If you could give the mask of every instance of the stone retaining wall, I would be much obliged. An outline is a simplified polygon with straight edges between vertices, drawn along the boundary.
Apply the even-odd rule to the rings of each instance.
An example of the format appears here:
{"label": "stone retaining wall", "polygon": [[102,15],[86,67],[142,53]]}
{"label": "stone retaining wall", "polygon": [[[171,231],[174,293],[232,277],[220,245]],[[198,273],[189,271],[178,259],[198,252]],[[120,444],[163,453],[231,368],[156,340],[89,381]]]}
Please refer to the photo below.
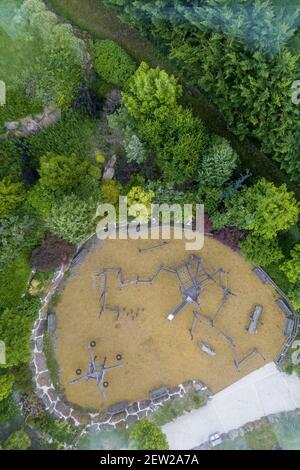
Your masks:
{"label": "stone retaining wall", "polygon": [[27,116],[19,120],[5,123],[6,131],[5,133],[0,135],[0,139],[15,138],[20,138],[28,136],[36,133],[51,126],[56,123],[60,121],[61,117],[61,110],[57,108],[49,107],[45,107],[43,112],[39,114]]}

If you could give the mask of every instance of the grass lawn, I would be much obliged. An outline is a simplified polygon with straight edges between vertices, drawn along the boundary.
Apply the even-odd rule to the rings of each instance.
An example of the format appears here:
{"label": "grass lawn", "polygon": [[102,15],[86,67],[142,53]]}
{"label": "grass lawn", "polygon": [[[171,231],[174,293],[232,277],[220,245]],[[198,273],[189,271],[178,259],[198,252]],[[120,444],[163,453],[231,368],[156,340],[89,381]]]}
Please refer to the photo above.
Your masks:
{"label": "grass lawn", "polygon": [[185,104],[191,106],[196,114],[204,121],[210,130],[228,139],[238,153],[245,169],[249,168],[254,175],[261,175],[278,184],[285,183],[292,189],[300,200],[300,188],[290,182],[286,174],[277,167],[274,162],[261,152],[247,139],[242,142],[227,129],[227,125],[222,114],[215,108],[206,96],[183,80],[181,72],[148,41],[132,28],[117,18],[116,13],[104,6],[100,0],[56,0],[48,0],[45,2],[59,14],[90,33],[95,38],[101,39],[108,38],[114,40],[132,56],[138,63],[144,60],[151,66],[159,66],[180,78],[185,91],[183,100]]}
{"label": "grass lawn", "polygon": [[172,421],[178,417],[186,413],[199,408],[206,405],[207,401],[207,397],[203,394],[202,394],[195,391],[188,394],[181,399],[171,400],[167,402],[154,413],[151,419],[160,427]]}
{"label": "grass lawn", "polygon": [[7,267],[2,271],[0,271],[0,308],[9,307],[14,307],[20,303],[21,296],[26,291],[27,284],[31,270],[28,259],[28,254],[24,253],[16,259],[14,263]]}
{"label": "grass lawn", "polygon": [[27,71],[40,53],[40,45],[37,41],[29,40],[24,40],[24,24],[21,23],[18,27],[12,26],[12,19],[22,1],[18,0],[10,1],[4,0],[0,0],[0,65],[1,75],[0,79],[6,84],[6,106],[1,107],[0,112],[0,133],[5,130],[3,126],[6,121],[18,119],[27,115],[41,112],[42,106],[34,100],[29,100],[25,93],[24,80]]}
{"label": "grass lawn", "polygon": [[59,380],[59,367],[56,360],[55,356],[55,352],[53,346],[52,340],[48,332],[46,332],[44,338],[44,353],[46,357],[48,369],[50,374],[51,379],[54,385],[57,390],[61,390],[61,388]]}
{"label": "grass lawn", "polygon": [[277,437],[280,447],[286,450],[299,450],[300,446],[300,416],[294,416],[292,417],[285,417],[281,418],[279,422],[274,425],[273,430]]}
{"label": "grass lawn", "polygon": [[126,430],[115,430],[109,432],[89,433],[85,434],[80,440],[77,446],[78,450],[113,450],[128,449],[129,442],[128,431]]}
{"label": "grass lawn", "polygon": [[248,449],[253,450],[273,450],[278,444],[276,435],[273,430],[271,425],[265,425],[257,430],[250,432],[245,435],[245,439],[247,444]]}

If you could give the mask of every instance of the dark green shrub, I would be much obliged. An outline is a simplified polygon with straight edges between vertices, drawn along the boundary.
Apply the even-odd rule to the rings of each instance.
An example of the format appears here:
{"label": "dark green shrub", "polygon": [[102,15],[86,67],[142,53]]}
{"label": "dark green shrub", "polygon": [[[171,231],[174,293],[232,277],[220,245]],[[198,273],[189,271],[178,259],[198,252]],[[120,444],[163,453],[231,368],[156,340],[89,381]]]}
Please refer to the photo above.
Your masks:
{"label": "dark green shrub", "polygon": [[6,450],[27,450],[31,445],[31,440],[29,436],[25,431],[21,430],[19,430],[9,436],[9,438],[4,442],[3,449]]}
{"label": "dark green shrub", "polygon": [[96,42],[95,47],[95,51],[96,57],[94,65],[97,72],[105,81],[118,86],[123,86],[133,74],[137,68],[135,63],[126,52],[113,41],[109,40],[101,40]]}
{"label": "dark green shrub", "polygon": [[216,187],[220,187],[229,180],[236,166],[238,157],[236,153],[232,148],[228,141],[225,139],[214,136],[211,140],[208,150],[204,154],[200,166],[198,177],[201,186]]}
{"label": "dark green shrub", "polygon": [[61,121],[31,137],[26,140],[29,146],[29,151],[32,163],[38,168],[40,157],[48,153],[55,153],[59,155],[66,155],[75,154],[79,158],[84,159],[91,155],[96,127],[96,123],[89,118],[73,111],[68,111],[63,114]]}
{"label": "dark green shrub", "polygon": [[2,179],[9,176],[12,181],[17,181],[21,180],[22,176],[22,164],[21,153],[20,149],[17,144],[17,141],[11,140],[0,140],[0,179]]}
{"label": "dark green shrub", "polygon": [[19,365],[28,363],[31,357],[30,341],[31,329],[38,312],[40,305],[39,299],[32,299],[30,300],[22,300],[19,306],[5,310],[0,316],[0,337],[5,342],[7,367],[19,366]]}
{"label": "dark green shrub", "polygon": [[255,264],[262,266],[268,266],[273,263],[275,263],[284,258],[283,254],[280,248],[279,243],[277,238],[270,239],[266,239],[262,237],[252,236],[254,235],[249,235],[246,239],[240,243],[240,249],[245,258]]}
{"label": "dark green shrub", "polygon": [[139,421],[133,426],[129,436],[131,447],[138,450],[167,450],[169,447],[166,435],[165,435],[155,423],[151,422],[146,419],[142,419],[144,420]]}

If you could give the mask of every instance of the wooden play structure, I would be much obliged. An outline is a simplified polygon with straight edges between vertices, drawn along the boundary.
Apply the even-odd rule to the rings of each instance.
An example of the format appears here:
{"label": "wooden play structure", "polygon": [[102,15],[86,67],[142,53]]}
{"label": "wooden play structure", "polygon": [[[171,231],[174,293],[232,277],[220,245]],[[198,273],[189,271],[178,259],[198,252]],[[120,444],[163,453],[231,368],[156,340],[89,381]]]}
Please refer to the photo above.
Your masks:
{"label": "wooden play structure", "polygon": [[[104,381],[105,375],[109,370],[115,369],[123,367],[121,363],[113,366],[106,366],[106,362],[107,358],[105,357],[103,363],[97,363],[96,360],[97,356],[95,356],[92,349],[96,346],[96,342],[91,342],[88,346],[88,350],[90,361],[85,375],[72,380],[68,383],[72,385],[84,381],[95,380],[104,400],[106,400],[106,396],[104,390],[105,386],[109,383]],[[80,376],[82,372],[81,369],[77,369],[76,374]],[[118,359],[122,357],[120,355]]]}
{"label": "wooden play structure", "polygon": [[[230,297],[235,295],[223,281],[223,276],[226,272],[221,268],[210,274],[205,268],[203,259],[195,255],[191,255],[187,261],[174,268],[161,265],[151,278],[145,279],[138,278],[131,280],[125,280],[123,268],[105,268],[99,273],[95,275],[101,278],[100,295],[100,305],[99,318],[103,312],[108,311],[115,312],[118,318],[121,311],[120,307],[111,307],[107,302],[108,277],[110,273],[115,273],[118,278],[120,289],[132,285],[152,285],[162,272],[167,272],[176,275],[179,284],[180,292],[184,300],[168,314],[167,319],[170,321],[174,320],[179,313],[188,305],[194,303],[200,308],[200,296],[205,286],[208,282],[212,282],[221,288],[223,292],[223,298],[214,315],[212,321],[215,322],[222,309]],[[164,246],[166,244],[160,244],[146,249],[139,249],[140,253]]]}
{"label": "wooden play structure", "polygon": [[[152,285],[157,279],[162,272],[167,272],[176,276],[179,285],[180,293],[183,298],[182,302],[178,305],[168,314],[167,319],[170,321],[174,320],[188,305],[195,304],[197,309],[193,311],[193,317],[191,326],[189,332],[192,340],[193,340],[198,323],[204,320],[209,324],[211,328],[224,338],[229,345],[233,353],[233,361],[235,368],[239,371],[241,367],[255,356],[258,356],[265,361],[264,357],[255,347],[241,359],[238,357],[236,344],[232,338],[216,325],[217,319],[231,296],[237,296],[228,288],[228,275],[222,267],[210,273],[205,267],[203,259],[194,254],[189,257],[190,258],[173,269],[162,264],[153,276],[147,279],[136,278],[131,280],[126,280],[122,268],[104,268],[101,272],[95,275],[101,278],[100,297],[100,311],[99,316],[106,311],[116,312],[118,320],[122,310],[119,306],[115,307],[109,306],[107,302],[108,278],[109,274],[114,273],[117,277],[120,289],[122,289],[131,285]],[[221,289],[223,295],[220,303],[212,316],[204,314],[201,309],[201,295],[208,283],[213,283],[217,288]],[[250,323],[246,331],[251,335],[255,333],[263,310],[261,306],[257,305],[250,317]],[[216,356],[215,350],[201,340],[197,344],[203,352],[212,357]],[[165,246],[166,242],[143,249],[139,249],[140,253],[150,251]]]}

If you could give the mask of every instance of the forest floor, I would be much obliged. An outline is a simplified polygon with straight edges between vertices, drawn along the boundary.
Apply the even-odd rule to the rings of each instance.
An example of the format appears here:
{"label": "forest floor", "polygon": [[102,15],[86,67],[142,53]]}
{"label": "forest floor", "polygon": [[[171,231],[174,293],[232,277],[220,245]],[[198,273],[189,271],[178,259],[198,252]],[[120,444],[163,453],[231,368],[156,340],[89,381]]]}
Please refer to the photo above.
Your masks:
{"label": "forest floor", "polygon": [[285,183],[296,195],[300,200],[300,188],[292,183],[286,174],[280,170],[272,160],[264,154],[250,141],[246,139],[242,142],[228,129],[224,117],[201,91],[189,84],[182,76],[180,70],[149,41],[143,37],[135,30],[120,20],[112,10],[108,8],[99,0],[51,0],[45,2],[60,15],[98,39],[110,39],[115,41],[138,62],[145,61],[152,67],[159,66],[178,77],[184,88],[184,94],[183,101],[185,105],[191,106],[195,114],[200,117],[211,131],[228,139],[239,155],[244,169],[248,168],[254,175],[263,176],[277,184]]}
{"label": "forest floor", "polygon": [[[139,248],[152,246],[157,243],[150,240],[109,240],[98,242],[82,262],[74,268],[66,282],[56,309],[57,315],[57,327],[55,349],[60,371],[60,380],[68,401],[89,408],[101,408],[123,400],[134,401],[147,399],[149,391],[163,385],[174,386],[190,379],[201,380],[215,393],[269,362],[273,361],[285,341],[283,334],[285,318],[275,303],[276,293],[272,287],[263,285],[252,271],[252,266],[239,255],[217,241],[206,236],[204,247],[200,252],[194,252],[204,259],[206,269],[211,273],[222,266],[227,274],[223,279],[235,296],[231,296],[217,319],[215,328],[204,318],[198,323],[192,340],[189,332],[192,322],[195,305],[189,305],[171,323],[165,318],[182,300],[176,275],[163,271],[151,285],[131,285],[121,289],[114,273],[110,274],[108,280],[108,305],[120,307],[121,314],[118,319],[115,313],[106,310],[99,319],[101,282],[97,274],[107,267],[124,269],[124,279],[150,279],[161,265],[173,268],[185,261],[193,252],[185,251],[185,240],[172,240],[164,246],[151,251],[139,252]],[[110,385],[106,390],[108,400],[104,403],[95,382],[83,382],[71,386],[68,382],[76,377],[75,370],[85,371],[88,365],[88,355],[87,346],[92,340],[96,341],[95,353],[99,362],[106,356],[108,365],[114,365],[118,354],[122,355],[123,368],[111,371],[105,376]],[[209,282],[201,295],[201,311],[212,318],[220,304],[223,294],[218,283]],[[254,356],[238,370],[234,365],[234,352],[220,331],[232,338],[236,346],[236,353],[239,360],[246,356],[254,347],[262,354]],[[249,335],[246,331],[254,307],[259,304],[263,307],[262,322],[259,326],[257,334]],[[217,352],[215,357],[208,356],[197,346],[200,340]]]}

